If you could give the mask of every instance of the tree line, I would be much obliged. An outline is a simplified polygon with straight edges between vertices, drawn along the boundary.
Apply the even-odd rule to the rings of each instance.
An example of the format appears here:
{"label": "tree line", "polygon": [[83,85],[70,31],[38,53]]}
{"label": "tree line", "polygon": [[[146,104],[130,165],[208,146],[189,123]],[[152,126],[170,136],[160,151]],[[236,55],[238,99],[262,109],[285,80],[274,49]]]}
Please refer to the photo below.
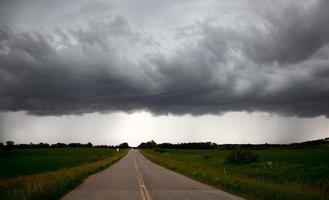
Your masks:
{"label": "tree line", "polygon": [[138,148],[143,149],[153,149],[157,148],[164,149],[220,149],[225,150],[246,149],[252,150],[271,149],[281,149],[279,148],[285,149],[289,148],[293,149],[298,148],[304,148],[323,147],[328,148],[329,146],[329,138],[325,138],[323,139],[313,140],[299,143],[283,144],[267,144],[269,143],[261,144],[218,144],[211,142],[202,142],[180,143],[175,144],[169,143],[162,143],[158,144],[153,140],[146,142],[141,143],[138,147]]}
{"label": "tree line", "polygon": [[40,143],[20,144],[15,144],[15,142],[13,141],[7,141],[5,144],[1,142],[0,143],[0,154],[4,152],[8,152],[11,149],[29,149],[48,148],[60,148],[71,147],[90,148],[118,148],[122,149],[126,148],[130,148],[128,143],[126,142],[122,143],[118,145],[94,145],[90,142],[86,143],[67,143],[69,144],[63,143],[59,143],[51,144],[40,142]]}
{"label": "tree line", "polygon": [[138,147],[138,148],[143,149],[152,149],[156,148],[169,149],[213,149],[217,147],[217,144],[210,142],[204,142],[186,143],[173,144],[171,143],[164,143],[158,144],[153,140],[150,141],[141,143]]}

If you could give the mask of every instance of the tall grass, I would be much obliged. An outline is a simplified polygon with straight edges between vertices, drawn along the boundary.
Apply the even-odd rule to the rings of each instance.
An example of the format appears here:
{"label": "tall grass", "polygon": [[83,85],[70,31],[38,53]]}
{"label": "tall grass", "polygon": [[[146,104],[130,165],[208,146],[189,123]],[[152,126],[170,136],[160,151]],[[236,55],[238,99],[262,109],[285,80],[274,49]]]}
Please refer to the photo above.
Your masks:
{"label": "tall grass", "polygon": [[13,200],[17,199],[24,200],[32,199],[35,200],[44,199],[51,200],[60,198],[64,194],[71,190],[81,183],[84,179],[90,175],[107,167],[120,159],[127,154],[127,150],[122,150],[121,152],[115,153],[108,157],[104,159],[92,162],[86,163],[76,167],[61,169],[56,171],[48,172],[32,175],[20,176],[12,178],[2,179],[0,181],[0,199]]}
{"label": "tall grass", "polygon": [[[262,179],[249,177],[242,174],[224,170],[223,168],[210,167],[206,165],[195,162],[184,157],[184,153],[180,153],[181,160],[177,159],[177,155],[171,157],[169,153],[158,153],[151,150],[144,150],[141,151],[143,155],[154,162],[159,164],[167,168],[195,179],[227,191],[244,197],[248,199],[282,200],[298,200],[302,199],[309,200],[316,200],[329,199],[326,192],[316,190],[298,182],[283,182],[281,183],[270,181],[266,179]],[[280,175],[284,177],[284,174]]]}

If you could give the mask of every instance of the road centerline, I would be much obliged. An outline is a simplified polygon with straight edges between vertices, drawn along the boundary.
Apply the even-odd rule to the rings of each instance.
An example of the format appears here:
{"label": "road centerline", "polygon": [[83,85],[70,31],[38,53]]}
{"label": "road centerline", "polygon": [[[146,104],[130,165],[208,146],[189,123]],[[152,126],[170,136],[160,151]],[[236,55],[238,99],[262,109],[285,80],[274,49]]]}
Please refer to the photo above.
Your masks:
{"label": "road centerline", "polygon": [[136,172],[138,176],[138,180],[140,185],[140,189],[141,195],[143,200],[152,200],[151,196],[145,184],[144,180],[137,163],[136,159],[136,155],[134,152],[134,165]]}

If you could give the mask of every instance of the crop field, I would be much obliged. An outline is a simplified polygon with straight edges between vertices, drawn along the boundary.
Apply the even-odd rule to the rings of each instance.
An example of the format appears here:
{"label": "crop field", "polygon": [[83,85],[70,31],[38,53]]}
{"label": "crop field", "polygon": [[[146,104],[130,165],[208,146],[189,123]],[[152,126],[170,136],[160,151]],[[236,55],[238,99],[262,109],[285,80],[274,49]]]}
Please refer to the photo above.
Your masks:
{"label": "crop field", "polygon": [[329,148],[314,148],[312,149],[282,149],[260,150],[251,151],[259,157],[259,161],[249,164],[236,164],[228,163],[225,159],[230,152],[229,150],[194,150],[162,149],[161,151],[147,150],[142,151],[146,157],[155,162],[168,168],[191,177],[198,180],[244,197],[248,199],[275,199],[279,200],[290,199],[329,199]]}
{"label": "crop field", "polygon": [[46,149],[14,149],[10,152],[9,156],[0,157],[0,178],[6,178],[13,177],[21,175],[27,175],[44,172],[56,170],[58,169],[71,167],[80,165],[81,164],[87,162],[95,161],[112,155],[114,151],[113,149],[105,148],[50,148]]}
{"label": "crop field", "polygon": [[0,184],[0,200],[5,199],[57,199],[80,184],[85,178],[94,173],[107,167],[120,159],[125,155],[126,155],[128,150],[122,150],[117,153],[113,149],[103,148],[52,148],[48,149],[13,149],[8,156],[0,157],[0,169],[1,173]]}

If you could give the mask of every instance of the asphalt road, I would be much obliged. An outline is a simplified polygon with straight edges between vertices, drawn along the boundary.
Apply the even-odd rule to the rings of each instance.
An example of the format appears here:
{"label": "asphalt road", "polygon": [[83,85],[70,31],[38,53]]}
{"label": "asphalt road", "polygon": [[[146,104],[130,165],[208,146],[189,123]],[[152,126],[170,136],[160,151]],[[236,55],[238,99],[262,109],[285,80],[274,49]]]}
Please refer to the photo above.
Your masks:
{"label": "asphalt road", "polygon": [[137,150],[130,150],[128,154],[122,159],[113,165],[106,169],[89,177],[79,186],[62,198],[65,200],[80,200],[95,199],[99,200],[103,199],[118,200],[148,200],[152,199],[157,200],[226,200],[240,200],[241,198],[198,182],[162,167],[153,163],[147,159]]}

